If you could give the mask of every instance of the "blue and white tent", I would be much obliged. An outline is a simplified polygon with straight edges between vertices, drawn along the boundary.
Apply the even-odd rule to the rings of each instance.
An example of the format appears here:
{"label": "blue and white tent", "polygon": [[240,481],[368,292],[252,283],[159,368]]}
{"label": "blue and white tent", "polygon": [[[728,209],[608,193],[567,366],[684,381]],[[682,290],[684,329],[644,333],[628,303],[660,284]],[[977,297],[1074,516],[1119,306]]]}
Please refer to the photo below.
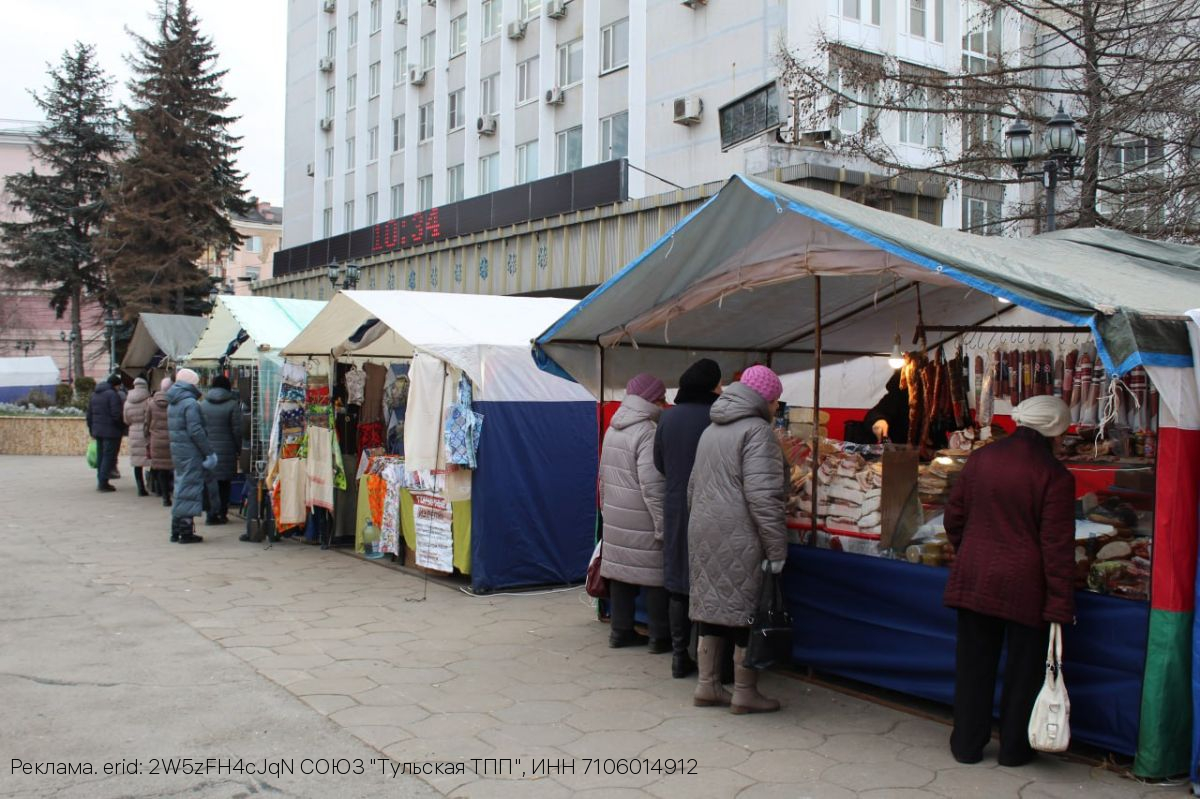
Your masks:
{"label": "blue and white tent", "polygon": [[[575,306],[572,300],[400,291],[346,291],[337,293],[324,310],[282,351],[287,358],[352,356],[382,362],[428,356],[465,375],[473,385],[473,408],[484,417],[476,467],[471,480],[470,560],[454,558],[467,565],[474,590],[482,592],[514,587],[582,581],[594,543],[598,434],[596,401],[582,387],[541,372],[530,357],[531,339]],[[424,371],[412,370],[410,393],[420,393]]]}
{"label": "blue and white tent", "polygon": [[36,356],[32,357],[22,357],[0,358],[0,402],[13,402],[23,399],[33,390],[40,390],[52,399],[60,377],[60,371],[51,356]]}

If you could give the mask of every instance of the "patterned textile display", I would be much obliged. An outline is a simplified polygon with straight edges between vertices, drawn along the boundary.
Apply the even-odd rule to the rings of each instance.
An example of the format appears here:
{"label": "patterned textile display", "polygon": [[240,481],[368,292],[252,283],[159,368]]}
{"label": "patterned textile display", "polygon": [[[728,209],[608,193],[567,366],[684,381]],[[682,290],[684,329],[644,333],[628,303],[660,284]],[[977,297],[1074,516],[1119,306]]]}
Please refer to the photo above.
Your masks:
{"label": "patterned textile display", "polygon": [[382,448],[384,445],[384,428],[381,422],[359,423],[357,430],[359,447],[363,450]]}
{"label": "patterned textile display", "polygon": [[306,505],[332,510],[334,489],[333,460],[333,432],[326,427],[309,427],[307,434],[308,450],[305,470],[307,482]]}
{"label": "patterned textile display", "polygon": [[343,379],[347,392],[347,404],[356,405],[361,405],[364,400],[364,391],[367,378],[366,373],[362,370],[352,367],[345,375]]}
{"label": "patterned textile display", "polygon": [[484,416],[472,410],[472,395],[470,382],[464,374],[459,381],[457,402],[447,409],[445,428],[443,436],[446,452],[447,463],[475,469],[477,464],[476,459]]}
{"label": "patterned textile display", "polygon": [[380,529],[379,551],[388,554],[399,554],[401,550],[399,545],[400,533],[400,499],[403,480],[403,467],[396,464],[386,466],[383,473],[387,486],[384,502],[382,522]]}

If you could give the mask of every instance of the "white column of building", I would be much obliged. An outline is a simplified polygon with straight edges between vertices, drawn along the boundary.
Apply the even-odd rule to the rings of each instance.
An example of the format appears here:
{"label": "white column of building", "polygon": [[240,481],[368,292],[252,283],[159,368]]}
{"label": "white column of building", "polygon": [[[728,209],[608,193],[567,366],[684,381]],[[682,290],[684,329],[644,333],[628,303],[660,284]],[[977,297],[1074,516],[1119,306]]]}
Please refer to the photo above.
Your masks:
{"label": "white column of building", "polygon": [[[384,4],[380,48],[379,155],[377,166],[377,191],[379,220],[391,219],[391,193],[392,119],[395,114],[393,106],[394,89],[393,78],[396,31],[394,1],[388,0]],[[373,224],[378,220],[372,219],[367,224]]]}
{"label": "white column of building", "polygon": [[[647,135],[647,85],[648,49],[647,0],[629,0],[629,60],[628,83],[629,105],[628,134],[628,162],[645,169],[648,148]],[[643,173],[631,169],[628,173],[628,189],[631,197],[643,197],[646,192],[646,179]]]}
{"label": "white column of building", "polygon": [[543,17],[537,23],[539,39],[539,92],[538,105],[540,109],[539,122],[539,164],[538,177],[546,177],[554,174],[556,161],[556,137],[555,120],[557,107],[544,102],[546,91],[558,85],[556,48],[557,44],[556,29]]}
{"label": "white column of building", "polygon": [[[601,61],[600,22],[600,9],[598,3],[584,3],[582,9],[584,17],[583,30],[583,44],[584,52],[582,96],[582,151],[581,166],[596,164],[599,159],[599,77]],[[572,3],[569,7],[571,13],[577,12]]]}
{"label": "white column of building", "polygon": [[[418,142],[417,128],[419,108],[419,87],[413,86],[406,77],[405,131],[404,170],[404,207],[407,214],[417,209],[417,179],[419,175]],[[405,30],[408,63],[405,68],[407,73],[410,66],[420,63],[420,7],[419,0],[397,0],[408,7],[408,21]]]}
{"label": "white column of building", "polygon": [[480,114],[480,89],[482,50],[480,41],[483,22],[480,0],[468,0],[467,15],[468,43],[464,56],[467,60],[465,69],[464,114],[465,118],[463,167],[464,197],[472,197],[478,195],[478,162],[479,142],[476,130],[476,119]]}
{"label": "white column of building", "polygon": [[516,126],[516,43],[507,36],[508,24],[519,16],[519,0],[505,0],[501,13],[500,56],[500,78],[498,90],[497,109],[499,114],[498,135],[499,139],[500,177],[499,181],[500,187],[508,187],[514,184],[515,168]]}
{"label": "white column of building", "polygon": [[[314,70],[314,102],[315,116],[312,121],[314,142],[313,157],[312,225],[310,242],[324,238],[325,234],[323,226],[324,209],[331,199],[327,196],[327,186],[332,175],[326,175],[325,152],[329,136],[320,126],[320,121],[325,115],[325,95],[327,79],[326,75],[319,68]],[[336,24],[337,16],[323,11],[318,12],[318,21],[316,25],[318,38],[313,58],[319,59],[327,55],[327,33],[331,26]],[[335,60],[339,56],[340,50],[335,45],[334,52]],[[335,62],[335,76],[337,67]]]}
{"label": "white column of building", "polygon": [[[348,40],[348,19],[355,6],[354,0],[338,0],[336,14],[337,36],[332,86],[335,92],[335,98],[332,130],[326,135],[330,138],[326,145],[333,147],[333,166],[330,182],[333,196],[325,198],[331,210],[331,233],[345,232],[344,217],[346,157],[345,139],[347,135],[347,77],[355,67],[350,63]],[[325,100],[321,97],[322,106]]]}
{"label": "white column of building", "polygon": [[434,113],[434,138],[432,144],[432,165],[433,207],[445,204],[447,196],[447,177],[448,111],[450,29],[448,3],[440,3],[435,6],[435,65],[433,77],[434,93],[433,101]]}
{"label": "white column of building", "polygon": [[353,218],[346,232],[366,225],[366,195],[369,190],[366,179],[366,165],[369,159],[368,130],[370,126],[369,106],[369,77],[371,24],[370,19],[369,0],[355,0],[354,6],[358,13],[356,56],[355,70],[357,77],[355,84],[355,128],[353,134],[355,138],[354,185],[353,195],[354,207]]}

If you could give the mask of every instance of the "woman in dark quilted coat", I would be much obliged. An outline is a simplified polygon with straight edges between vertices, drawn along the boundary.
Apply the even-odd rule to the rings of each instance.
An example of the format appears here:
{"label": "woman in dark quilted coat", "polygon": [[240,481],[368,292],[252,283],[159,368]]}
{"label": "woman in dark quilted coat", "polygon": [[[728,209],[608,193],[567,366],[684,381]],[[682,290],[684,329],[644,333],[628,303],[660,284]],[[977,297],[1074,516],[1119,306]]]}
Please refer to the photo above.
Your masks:
{"label": "woman in dark quilted coat", "polygon": [[959,763],[978,763],[991,736],[993,699],[1002,645],[1007,644],[1003,691],[1000,703],[1000,766],[1020,766],[1030,761],[1034,753],[1028,742],[1028,722],[1043,679],[1049,622],[1070,623],[1074,617],[1074,477],[1053,455],[1053,440],[1069,429],[1069,407],[1055,396],[1036,396],[1021,403],[1012,413],[1018,428],[1013,435],[972,454],[950,496],[944,519],[947,534],[957,553],[947,584],[943,603],[957,610],[957,647],[952,754]]}
{"label": "woman in dark quilted coat", "polygon": [[[787,543],[785,507],[788,487],[786,460],[771,426],[782,390],[778,376],[767,367],[758,365],[747,368],[738,382],[727,387],[709,411],[712,423],[701,436],[689,487],[688,543],[690,570],[690,617],[700,624],[697,656],[699,675],[693,703],[698,706],[729,705],[733,713],[773,712],[780,708],[778,701],[761,696],[757,689],[757,670],[743,666],[751,616],[755,610],[764,570],[778,574],[785,564]],[[723,647],[730,638],[735,645],[733,697],[720,684],[718,665]]]}
{"label": "woman in dark quilted coat", "polygon": [[151,483],[162,497],[162,504],[167,507],[171,507],[174,479],[174,467],[171,455],[168,420],[168,408],[167,391],[173,384],[171,378],[163,378],[158,392],[151,396],[146,409],[144,426],[148,452],[148,462],[151,469]]}
{"label": "woman in dark quilted coat", "polygon": [[231,391],[231,383],[228,377],[220,375],[213,378],[210,388],[200,406],[205,419],[209,440],[218,457],[217,467],[208,475],[209,481],[214,481],[217,488],[217,497],[212,497],[210,492],[210,507],[206,521],[207,524],[223,524],[227,522],[227,512],[231,491],[232,481],[237,472],[237,462],[241,449],[242,417],[239,404]]}

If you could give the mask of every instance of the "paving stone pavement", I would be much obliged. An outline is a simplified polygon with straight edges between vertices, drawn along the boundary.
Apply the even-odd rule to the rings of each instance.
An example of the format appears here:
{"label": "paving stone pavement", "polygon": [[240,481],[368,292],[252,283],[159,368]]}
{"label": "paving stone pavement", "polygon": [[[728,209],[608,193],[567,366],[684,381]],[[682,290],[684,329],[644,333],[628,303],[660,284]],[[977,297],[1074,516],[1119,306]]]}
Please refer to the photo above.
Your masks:
{"label": "paving stone pavement", "polygon": [[[436,791],[454,797],[788,797],[916,799],[920,797],[1058,799],[1186,795],[1186,789],[1146,786],[1101,769],[1049,756],[1018,770],[984,764],[962,767],[949,756],[946,725],[777,674],[764,675],[760,687],[785,705],[777,715],[743,716],[691,706],[692,681],[669,678],[669,656],[607,647],[607,626],[597,622],[581,591],[478,597],[340,553],[287,542],[268,547],[237,542],[238,526],[203,528],[203,545],[169,544],[167,511],[155,499],[134,497],[131,480],[121,480],[117,494],[96,494],[82,458],[0,457],[6,547],[17,537],[60,556],[62,582],[98,587],[108,597],[133,601],[144,597],[256,671],[256,681],[238,688],[246,701],[279,685],[308,708],[315,724],[322,716],[396,762],[466,762],[465,774],[423,777]],[[695,774],[601,773],[606,759],[695,762]],[[521,759],[510,774],[485,773],[470,761],[487,758]],[[531,774],[537,763],[573,763],[574,773]]]}

